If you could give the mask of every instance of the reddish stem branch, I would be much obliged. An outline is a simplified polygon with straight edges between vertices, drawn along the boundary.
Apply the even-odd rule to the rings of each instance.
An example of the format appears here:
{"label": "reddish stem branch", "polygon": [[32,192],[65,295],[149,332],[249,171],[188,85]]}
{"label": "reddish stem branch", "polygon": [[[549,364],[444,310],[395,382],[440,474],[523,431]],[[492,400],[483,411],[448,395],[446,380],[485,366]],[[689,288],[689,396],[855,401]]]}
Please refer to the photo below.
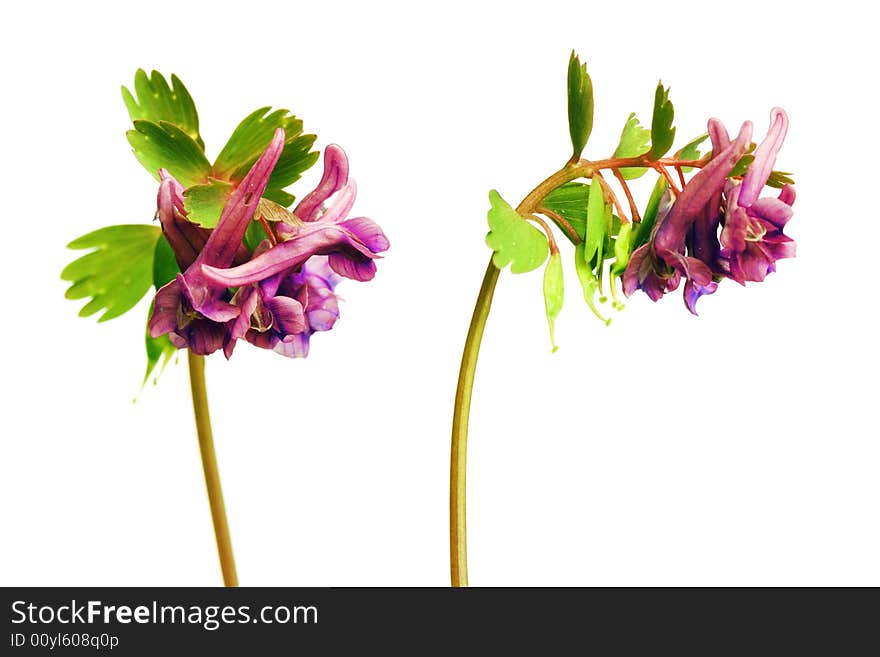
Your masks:
{"label": "reddish stem branch", "polygon": [[570,222],[561,215],[554,211],[545,207],[541,206],[535,209],[537,213],[545,215],[555,222],[559,228],[565,232],[572,241],[576,244],[580,243],[582,240],[577,232]]}
{"label": "reddish stem branch", "polygon": [[628,185],[620,170],[616,168],[611,170],[623,189],[629,204],[632,215],[633,222],[641,222],[641,218],[638,209]]}

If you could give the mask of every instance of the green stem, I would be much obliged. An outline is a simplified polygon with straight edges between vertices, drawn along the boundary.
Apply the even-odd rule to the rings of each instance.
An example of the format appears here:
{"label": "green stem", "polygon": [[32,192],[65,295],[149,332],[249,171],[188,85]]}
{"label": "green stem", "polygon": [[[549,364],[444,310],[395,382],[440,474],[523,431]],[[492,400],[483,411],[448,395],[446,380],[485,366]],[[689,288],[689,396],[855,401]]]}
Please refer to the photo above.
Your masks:
{"label": "green stem", "polygon": [[238,587],[238,582],[231,541],[214,446],[208,406],[204,367],[204,357],[187,350],[194,412],[202,462],[224,584],[228,587]]}
{"label": "green stem", "polygon": [[[468,423],[474,378],[482,338],[500,271],[490,259],[474,309],[462,357],[454,406],[450,471],[450,548],[451,582],[453,587],[468,586],[466,534],[466,467]],[[515,209],[524,218],[537,211],[557,220],[562,218],[540,207],[542,202],[549,192],[561,185],[579,178],[591,178],[603,169],[617,170],[623,167],[651,167],[668,176],[663,166],[683,166],[702,167],[709,161],[710,156],[695,160],[662,159],[653,161],[646,155],[627,158],[612,158],[596,161],[582,160],[567,163],[563,168],[552,174],[531,191]],[[570,224],[563,220],[562,225],[577,236]],[[629,188],[621,181],[629,199]],[[633,208],[633,216],[638,217],[637,211]]]}
{"label": "green stem", "polygon": [[472,390],[481,341],[500,271],[490,259],[477,300],[464,347],[457,387],[453,419],[450,476],[450,534],[451,582],[453,587],[468,586],[466,534],[466,464],[468,423]]}

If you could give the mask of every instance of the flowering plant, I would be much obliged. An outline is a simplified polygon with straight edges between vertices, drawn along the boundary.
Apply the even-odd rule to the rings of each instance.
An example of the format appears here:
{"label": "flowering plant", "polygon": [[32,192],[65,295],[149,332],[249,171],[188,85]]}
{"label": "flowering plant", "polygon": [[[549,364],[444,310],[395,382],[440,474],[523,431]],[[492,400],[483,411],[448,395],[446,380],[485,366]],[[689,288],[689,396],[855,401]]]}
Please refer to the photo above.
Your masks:
{"label": "flowering plant", "polygon": [[[450,530],[452,586],[467,586],[466,509],[465,505],[467,434],[472,389],[482,335],[500,272],[509,265],[513,274],[525,273],[545,265],[543,279],[544,304],[554,351],[554,325],[563,305],[564,289],[562,260],[552,225],[574,246],[574,265],[587,305],[607,326],[610,322],[600,310],[607,286],[615,310],[623,309],[618,288],[628,297],[641,290],[654,302],[682,286],[685,307],[694,315],[699,298],[714,293],[725,278],[742,284],[761,281],[776,268],[776,261],[795,256],[795,243],[782,231],[791,216],[795,193],[790,174],[773,169],[788,128],[788,117],[781,108],[772,109],[768,134],[757,147],[752,141],[752,123],[744,122],[732,140],[721,121],[709,119],[706,131],[669,155],[675,140],[674,108],[661,81],[655,91],[651,127],[644,127],[633,112],[625,121],[617,148],[609,159],[592,160],[581,157],[593,125],[593,87],[586,68],[573,51],[567,76],[569,129],[573,150],[565,165],[541,182],[514,208],[493,189],[489,194],[487,245],[493,250],[479,293],[464,348],[453,417],[450,481]],[[659,175],[649,198],[641,211],[628,182],[650,171]],[[760,196],[765,186],[781,188],[777,198]],[[699,149],[708,138],[712,148],[704,154]]]}
{"label": "flowering plant", "polygon": [[160,224],[107,226],[72,241],[69,248],[93,250],[65,267],[61,277],[72,283],[65,295],[71,299],[91,298],[79,313],[85,317],[103,310],[99,322],[115,318],[133,308],[152,286],[157,290],[149,310],[146,346],[148,364],[144,380],[179,349],[187,349],[198,434],[223,575],[226,585],[238,584],[210,426],[204,374],[204,356],[222,349],[228,359],[240,339],[288,357],[307,357],[312,335],[333,328],[340,314],[335,287],[344,278],[367,281],[376,273],[375,259],[390,246],[382,230],[370,218],[349,218],[357,194],[344,150],[332,144],[324,150],[324,174],[317,187],[290,210],[296,198],[286,189],[319,159],[311,149],[317,137],[302,133],[303,123],[286,110],[257,109],[240,123],[213,163],[207,160],[194,101],[176,75],[170,85],[158,71],[148,76],[142,69],[135,74],[134,93],[123,87],[123,98],[135,127],[126,134],[137,159],[159,182],[156,217]]}

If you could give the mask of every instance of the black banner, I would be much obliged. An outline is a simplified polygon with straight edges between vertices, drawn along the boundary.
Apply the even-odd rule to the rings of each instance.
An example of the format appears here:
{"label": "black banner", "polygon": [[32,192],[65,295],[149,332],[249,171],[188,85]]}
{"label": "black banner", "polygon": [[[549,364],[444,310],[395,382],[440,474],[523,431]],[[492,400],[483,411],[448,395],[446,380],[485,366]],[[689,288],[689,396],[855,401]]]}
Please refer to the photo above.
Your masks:
{"label": "black banner", "polygon": [[583,654],[601,646],[602,653],[625,654],[663,649],[711,654],[723,649],[788,653],[797,645],[838,654],[861,653],[866,645],[877,648],[877,637],[866,634],[876,621],[877,592],[869,589],[467,589],[150,588],[0,588],[5,632],[0,642],[0,655],[54,654],[141,655],[210,654],[263,654],[343,655],[378,654],[422,655],[445,651],[466,656],[481,647],[518,654],[557,655]]}

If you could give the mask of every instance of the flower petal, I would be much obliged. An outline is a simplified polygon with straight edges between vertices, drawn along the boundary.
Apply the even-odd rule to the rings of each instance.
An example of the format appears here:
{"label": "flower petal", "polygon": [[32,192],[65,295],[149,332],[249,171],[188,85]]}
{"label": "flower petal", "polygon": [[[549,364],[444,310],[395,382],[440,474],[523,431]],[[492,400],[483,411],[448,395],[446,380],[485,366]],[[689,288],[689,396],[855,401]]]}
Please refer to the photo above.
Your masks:
{"label": "flower petal", "polygon": [[266,187],[270,176],[284,148],[285,134],[284,129],[278,128],[269,145],[231,195],[223,209],[217,225],[200,254],[198,262],[218,267],[226,267],[231,264],[240,246],[245,233]]}
{"label": "flower petal", "polygon": [[181,297],[180,287],[176,280],[173,280],[157,291],[153,304],[153,311],[148,322],[149,335],[154,338],[173,332],[177,329],[177,320]]}
{"label": "flower petal", "polygon": [[279,342],[273,348],[275,352],[290,358],[304,358],[308,356],[309,352],[310,333],[304,333],[302,334],[288,336],[288,340]]}
{"label": "flower petal", "polygon": [[226,322],[239,316],[240,308],[222,300],[212,289],[204,285],[190,285],[184,274],[178,274],[176,279],[181,292],[195,311],[208,318],[217,322]]}
{"label": "flower petal", "polygon": [[356,199],[356,185],[354,180],[349,180],[347,184],[337,191],[332,198],[332,202],[325,212],[320,215],[319,220],[333,223],[337,223],[345,218],[348,214],[353,206]]}
{"label": "flower petal", "polygon": [[203,265],[204,277],[215,285],[226,287],[236,287],[265,279],[273,275],[299,267],[313,255],[329,254],[343,252],[353,255],[359,254],[369,260],[377,256],[341,225],[316,223],[303,227],[295,239],[278,244],[269,251],[238,267],[226,269]]}
{"label": "flower petal", "polygon": [[685,304],[688,309],[692,314],[697,315],[696,308],[696,304],[701,296],[714,293],[718,286],[717,282],[713,281],[706,285],[701,285],[690,279],[686,281],[683,292]]}
{"label": "flower petal", "polygon": [[271,311],[274,321],[274,325],[278,332],[286,335],[301,333],[306,330],[306,321],[303,310],[302,304],[298,301],[289,297],[283,296],[278,296],[265,301],[266,307]]}
{"label": "flower petal", "polygon": [[786,184],[782,189],[778,197],[780,201],[785,203],[790,206],[792,206],[795,200],[796,196],[795,187],[790,184]]}
{"label": "flower petal", "polygon": [[771,110],[771,125],[765,138],[754,152],[754,159],[742,181],[742,189],[739,196],[739,204],[747,207],[757,200],[770,175],[776,160],[777,155],[784,141],[788,127],[788,118],[783,109],[776,107]]}
{"label": "flower petal", "polygon": [[339,145],[331,144],[324,150],[324,172],[321,180],[316,189],[306,195],[294,210],[294,214],[300,219],[307,222],[315,221],[318,217],[318,213],[323,203],[333,194],[342,188],[348,181],[349,166],[346,154]]}
{"label": "flower petal", "polygon": [[195,260],[208,239],[209,231],[194,224],[187,219],[183,199],[183,186],[164,169],[159,169],[160,185],[157,197],[158,214],[163,232],[175,255],[178,265],[182,271],[186,270]]}
{"label": "flower petal", "polygon": [[793,215],[793,211],[790,205],[776,198],[768,197],[758,198],[749,208],[748,212],[751,216],[758,217],[773,224],[776,228],[781,229]]}
{"label": "flower petal", "polygon": [[369,250],[375,253],[380,253],[390,249],[390,243],[381,228],[376,223],[369,219],[364,217],[359,217],[345,220],[340,225],[351,232],[354,236],[367,246]]}
{"label": "flower petal", "polygon": [[656,251],[682,252],[685,246],[686,232],[699,213],[724,186],[730,172],[744,153],[751,137],[751,122],[745,122],[742,126],[736,140],[720,152],[689,181],[656,231],[654,241]]}

